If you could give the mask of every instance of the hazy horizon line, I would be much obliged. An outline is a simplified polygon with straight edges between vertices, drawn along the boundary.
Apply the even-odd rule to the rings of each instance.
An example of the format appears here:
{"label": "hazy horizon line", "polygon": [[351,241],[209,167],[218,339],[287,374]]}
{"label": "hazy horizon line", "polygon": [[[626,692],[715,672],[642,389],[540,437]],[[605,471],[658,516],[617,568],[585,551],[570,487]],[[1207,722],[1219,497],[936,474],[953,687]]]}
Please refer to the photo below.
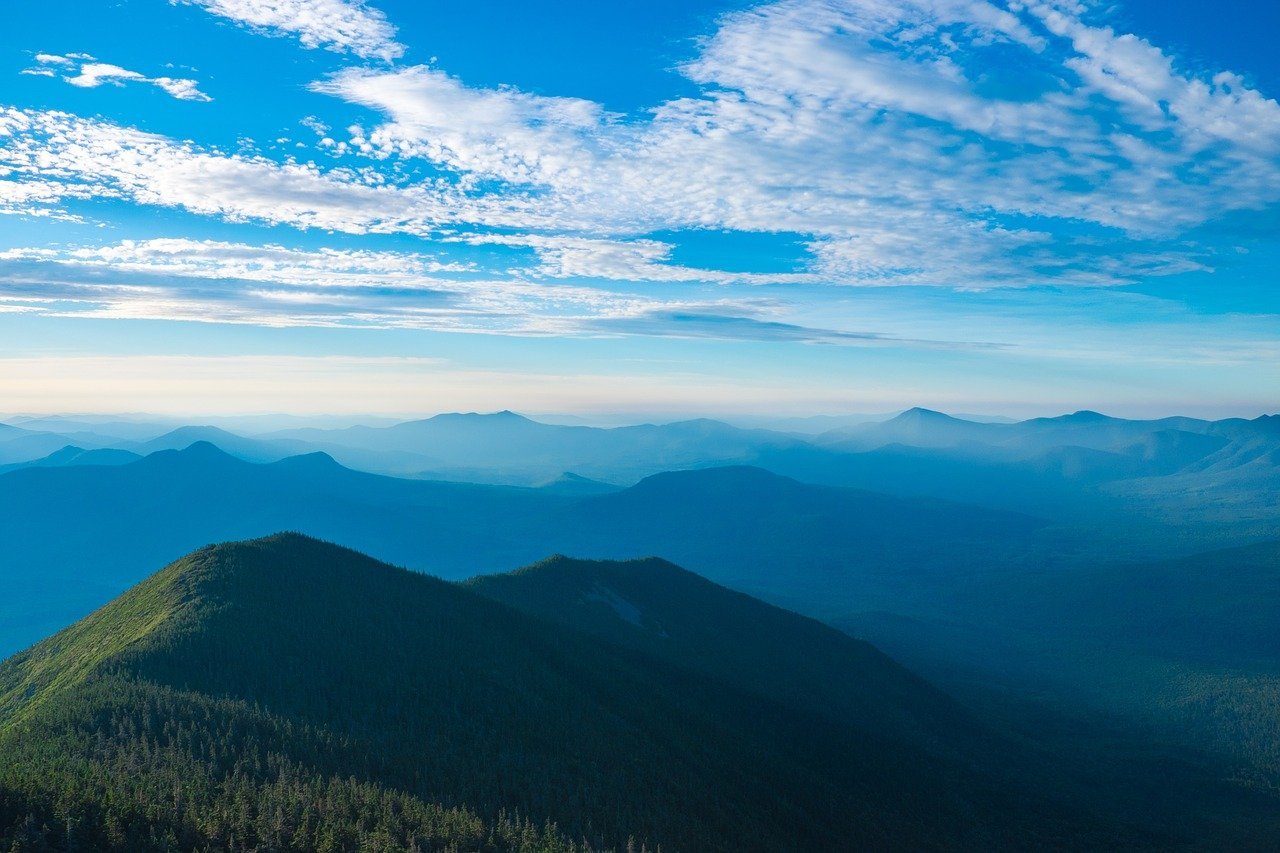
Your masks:
{"label": "hazy horizon line", "polygon": [[71,420],[95,419],[107,422],[170,423],[189,426],[236,421],[274,421],[359,425],[381,422],[388,425],[428,419],[443,415],[495,415],[509,412],[537,422],[552,425],[620,426],[703,420],[757,424],[814,421],[884,421],[917,408],[964,420],[1014,423],[1039,418],[1053,418],[1088,412],[1122,420],[1142,421],[1181,417],[1210,421],[1237,419],[1251,420],[1280,414],[1280,410],[1193,406],[1186,409],[1169,409],[1122,412],[1110,407],[1033,407],[1011,415],[1010,410],[984,410],[979,407],[955,409],[918,405],[890,409],[835,412],[819,411],[788,413],[752,411],[729,411],[709,412],[661,410],[627,411],[541,411],[506,408],[502,409],[380,412],[327,412],[305,413],[285,411],[195,412],[63,410],[0,412],[0,422],[19,427],[23,422],[56,419]]}

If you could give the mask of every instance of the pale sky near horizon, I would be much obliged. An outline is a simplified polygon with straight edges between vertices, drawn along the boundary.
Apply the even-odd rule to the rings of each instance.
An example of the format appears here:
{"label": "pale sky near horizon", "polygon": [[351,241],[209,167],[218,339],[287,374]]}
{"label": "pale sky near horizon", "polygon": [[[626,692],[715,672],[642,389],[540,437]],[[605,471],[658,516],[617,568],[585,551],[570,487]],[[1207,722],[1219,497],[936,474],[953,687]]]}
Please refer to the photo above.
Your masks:
{"label": "pale sky near horizon", "polygon": [[705,415],[885,412],[917,405],[949,411],[1032,416],[1089,408],[1119,415],[1255,416],[1280,409],[1280,64],[1271,40],[1280,27],[1280,4],[1183,0],[847,0],[443,3],[391,0],[126,0],[16,4],[0,37],[0,412],[147,412],[182,415],[272,412],[417,415],[451,410]]}

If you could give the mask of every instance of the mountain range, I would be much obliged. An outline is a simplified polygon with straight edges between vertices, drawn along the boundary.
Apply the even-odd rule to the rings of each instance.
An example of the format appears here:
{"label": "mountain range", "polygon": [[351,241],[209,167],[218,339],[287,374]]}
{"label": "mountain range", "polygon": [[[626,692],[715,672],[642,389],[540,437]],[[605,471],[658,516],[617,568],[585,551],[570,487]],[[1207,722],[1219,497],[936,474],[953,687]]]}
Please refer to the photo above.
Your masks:
{"label": "mountain range", "polygon": [[[1021,841],[1072,846],[1075,824],[1102,838],[1151,838],[1156,814],[1171,843],[1200,835],[1241,845],[1266,835],[1280,777],[1280,731],[1270,710],[1280,698],[1280,652],[1272,629],[1280,591],[1280,428],[1276,419],[1126,421],[1091,412],[1019,422],[981,422],[915,409],[893,418],[845,425],[818,435],[746,430],[708,421],[608,429],[540,424],[515,414],[445,416],[395,425],[241,434],[219,428],[61,420],[0,427],[0,654],[15,653],[87,616],[173,558],[211,542],[250,539],[289,530],[353,547],[383,561],[449,580],[448,590],[488,600],[558,636],[562,633],[769,706],[904,747],[915,762],[987,793],[954,807],[981,814],[979,834],[999,824],[1001,790],[1026,789],[1040,828]],[[617,846],[634,832],[640,844],[688,835],[614,812],[608,835],[575,822],[584,812],[558,812],[485,795],[456,801],[394,782],[395,802],[436,826],[464,824],[494,840],[534,831],[542,843]],[[272,560],[319,545],[295,536],[275,541]],[[732,702],[701,693],[663,708],[726,707]],[[779,736],[728,726],[738,744]],[[74,669],[73,658],[57,657],[51,669]],[[844,668],[859,674],[854,682],[831,677]],[[778,773],[816,773],[807,763]],[[79,645],[75,660],[98,656]]]}
{"label": "mountain range", "polygon": [[1280,521],[1276,484],[1280,479],[1280,432],[1276,416],[1212,421],[1183,417],[1131,421],[1091,412],[1013,422],[971,420],[913,408],[892,418],[845,425],[818,434],[740,428],[710,419],[608,428],[540,423],[511,412],[442,415],[398,424],[331,428],[305,427],[242,435],[218,427],[150,425],[155,434],[142,439],[141,424],[32,419],[0,430],[0,466],[31,462],[70,445],[88,450],[108,448],[144,455],[205,440],[246,461],[267,462],[323,451],[349,468],[404,477],[529,486],[558,482],[567,474],[620,487],[666,471],[736,464],[752,465],[803,481],[909,496],[933,497],[1031,513],[1063,523],[1092,524],[1113,518],[1145,531],[1143,548],[1159,542],[1172,527],[1195,527],[1197,535],[1228,545],[1244,536],[1266,538]]}
{"label": "mountain range", "polygon": [[[395,849],[577,850],[606,849],[731,850],[1049,846],[1126,838],[1124,826],[1048,799],[988,769],[1005,746],[947,698],[860,641],[654,562],[612,566],[551,559],[516,575],[462,587],[382,564],[354,552],[298,535],[280,535],[251,542],[204,548],[172,564],[88,617],[0,665],[0,839],[48,849]],[[642,633],[630,638],[598,617],[574,617],[583,590]],[[495,598],[537,602],[516,611]]]}
{"label": "mountain range", "polygon": [[903,578],[959,574],[1034,551],[1044,524],[1028,516],[919,498],[896,498],[855,490],[808,485],[750,467],[712,468],[656,475],[622,491],[576,494],[560,489],[534,489],[401,479],[351,471],[319,452],[264,465],[242,461],[204,442],[180,451],[161,451],[124,466],[29,467],[0,475],[0,529],[10,560],[0,574],[0,650],[13,651],[89,612],[141,578],[154,565],[206,543],[295,530],[341,542],[391,562],[452,579],[509,569],[557,552],[597,558],[630,558],[662,554],[720,582],[783,602],[819,600],[865,606],[899,606]]}

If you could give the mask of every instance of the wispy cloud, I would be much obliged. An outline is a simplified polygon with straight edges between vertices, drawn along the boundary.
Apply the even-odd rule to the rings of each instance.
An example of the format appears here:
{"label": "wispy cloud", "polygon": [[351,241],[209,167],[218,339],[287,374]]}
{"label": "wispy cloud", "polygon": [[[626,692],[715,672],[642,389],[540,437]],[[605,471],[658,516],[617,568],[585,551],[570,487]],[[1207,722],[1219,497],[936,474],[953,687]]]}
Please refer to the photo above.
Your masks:
{"label": "wispy cloud", "polygon": [[[393,120],[368,132],[355,127],[352,143],[356,149],[375,158],[402,157],[425,158],[445,165],[462,175],[501,179],[515,185],[569,186],[591,179],[590,171],[614,142],[606,131],[613,119],[596,103],[582,99],[538,96],[511,89],[474,89],[438,69],[419,66],[395,70],[347,69],[311,88],[387,113]],[[626,132],[626,126],[616,125],[618,132]]]}
{"label": "wispy cloud", "polygon": [[781,342],[851,346],[888,346],[933,349],[963,349],[972,350],[999,349],[1000,345],[986,342],[906,339],[883,334],[807,326],[739,314],[718,313],[715,305],[695,306],[679,308],[665,307],[637,312],[629,316],[612,318],[592,324],[595,329],[606,332],[681,338]]}
{"label": "wispy cloud", "polygon": [[62,112],[0,108],[0,168],[27,184],[41,186],[42,198],[95,198],[122,199],[142,204],[184,208],[192,212],[228,218],[357,232],[404,230],[417,233],[429,230],[433,222],[450,220],[449,195],[430,186],[399,188],[384,185],[375,175],[350,171],[323,172],[314,165],[205,150],[196,145],[94,119],[85,119]]}
{"label": "wispy cloud", "polygon": [[395,41],[396,30],[382,13],[360,0],[170,0],[170,2],[198,6],[213,14],[271,34],[296,36],[303,46],[353,54],[365,58],[395,59],[403,54],[405,47]]}
{"label": "wispy cloud", "polygon": [[[4,210],[30,212],[66,199],[103,198],[176,207],[200,214],[356,234],[397,232],[528,250],[525,266],[491,271],[525,278],[744,284],[778,282],[978,288],[1035,285],[1115,285],[1213,266],[1213,248],[1187,238],[1188,231],[1230,213],[1280,204],[1280,106],[1227,72],[1206,76],[1186,71],[1154,45],[1108,28],[1095,8],[1061,1],[999,5],[983,0],[784,0],[724,16],[683,71],[700,93],[659,104],[642,117],[615,115],[590,100],[472,86],[436,67],[349,68],[314,84],[315,90],[377,112],[344,132],[324,129],[338,168],[220,151],[96,120],[47,111],[0,110],[0,165],[16,185]],[[197,0],[207,10],[260,28],[297,34],[306,44],[371,56],[395,56],[394,30],[381,14],[362,4],[289,0]],[[806,268],[784,274],[735,273],[676,264],[671,243],[651,235],[701,229],[804,234],[810,257]]]}
{"label": "wispy cloud", "polygon": [[808,326],[787,320],[791,307],[785,302],[763,296],[708,298],[697,293],[682,297],[617,293],[595,287],[528,282],[517,278],[487,279],[464,267],[419,254],[335,249],[307,250],[278,246],[167,238],[79,248],[20,248],[0,251],[0,302],[20,310],[59,316],[180,320],[282,327],[294,326],[403,329],[519,335],[635,336],[802,342],[852,346],[983,347],[987,344],[903,338],[876,332]]}
{"label": "wispy cloud", "polygon": [[[67,71],[62,77],[67,83],[82,88],[95,88],[106,84],[120,86],[129,83],[140,83],[153,85],[177,99],[207,102],[213,99],[200,90],[198,80],[165,76],[151,77],[113,64],[95,61],[94,57],[87,54],[59,55],[40,53],[35,56],[38,67],[24,69],[23,74],[52,77],[57,76],[54,67]],[[77,65],[78,71],[70,73]]]}
{"label": "wispy cloud", "polygon": [[444,262],[421,254],[325,248],[304,250],[276,245],[260,245],[180,238],[158,238],[146,240],[126,240],[115,244],[62,250],[23,248],[0,251],[0,261],[25,260],[29,261],[54,260],[117,271],[218,279],[238,279],[324,287],[387,287],[399,284],[410,286],[428,276],[441,273],[464,273],[472,268],[455,262]]}
{"label": "wispy cloud", "polygon": [[[789,230],[812,235],[818,271],[834,281],[919,284],[1122,283],[1088,246],[1105,237],[1114,256],[1149,256],[1154,245],[1170,259],[1143,274],[1183,270],[1203,261],[1176,239],[1181,232],[1233,209],[1256,209],[1280,201],[1280,107],[1228,73],[1198,78],[1146,41],[1086,22],[1081,6],[1040,3],[1004,9],[981,0],[918,0],[911,2],[789,0],[726,16],[684,72],[705,92],[657,106],[648,121],[626,121],[587,101],[468,86],[436,68],[348,69],[315,86],[319,90],[383,112],[387,122],[352,129],[350,148],[377,159],[422,159],[452,171],[462,187],[498,180],[508,201],[537,198],[538,226],[616,236],[665,229],[711,227],[755,231]],[[996,48],[1016,54],[1021,80],[993,79]]]}
{"label": "wispy cloud", "polygon": [[617,240],[590,237],[559,235],[486,233],[465,235],[448,239],[472,244],[530,248],[538,255],[539,265],[531,271],[536,275],[554,278],[604,279],[617,281],[704,282],[722,284],[818,283],[822,278],[811,273],[756,273],[697,268],[669,262],[676,245],[669,242],[647,239]]}

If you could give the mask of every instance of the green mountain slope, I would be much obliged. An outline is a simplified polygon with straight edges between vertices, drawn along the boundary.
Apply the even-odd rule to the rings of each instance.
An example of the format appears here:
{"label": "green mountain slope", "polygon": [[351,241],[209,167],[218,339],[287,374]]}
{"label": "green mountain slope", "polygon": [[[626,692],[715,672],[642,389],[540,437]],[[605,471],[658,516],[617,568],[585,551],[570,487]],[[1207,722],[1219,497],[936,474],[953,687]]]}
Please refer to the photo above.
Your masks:
{"label": "green mountain slope", "polygon": [[[841,720],[785,705],[644,653],[537,620],[455,585],[388,566],[343,549],[293,534],[205,549],[173,564],[82,622],[0,665],[0,839],[21,849],[247,849],[568,849],[566,838],[620,848],[630,835],[671,850],[834,850],[855,847],[1019,847],[1085,836],[1091,831],[1015,791],[1000,790],[969,768]],[[503,816],[532,818],[534,828]]]}
{"label": "green mountain slope", "polygon": [[765,698],[878,732],[948,749],[986,744],[986,734],[948,697],[871,646],[823,624],[718,585],[659,558],[627,561],[586,561],[557,556],[515,572],[479,577],[466,582],[467,587],[518,609],[642,652]]}

